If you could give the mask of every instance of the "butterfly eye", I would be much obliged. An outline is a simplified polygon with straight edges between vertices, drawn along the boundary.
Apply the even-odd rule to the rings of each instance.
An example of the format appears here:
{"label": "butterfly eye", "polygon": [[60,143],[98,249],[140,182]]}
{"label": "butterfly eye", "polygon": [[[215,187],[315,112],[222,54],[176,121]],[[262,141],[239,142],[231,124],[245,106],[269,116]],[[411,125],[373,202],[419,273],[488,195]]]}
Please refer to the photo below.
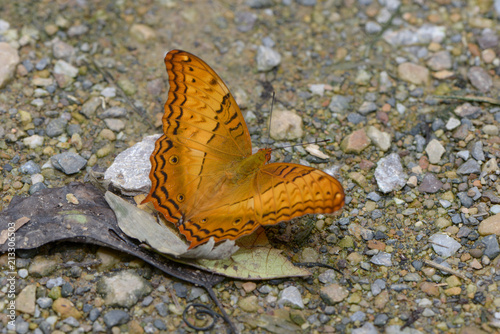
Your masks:
{"label": "butterfly eye", "polygon": [[200,222],[202,223],[206,223],[207,221],[207,220],[205,217],[203,220],[202,218]]}
{"label": "butterfly eye", "polygon": [[238,217],[233,223],[233,225],[238,225],[241,221],[240,217],[239,219]]}
{"label": "butterfly eye", "polygon": [[170,164],[174,165],[178,163],[179,161],[179,160],[178,156],[174,155],[173,155],[169,157],[169,160]]}
{"label": "butterfly eye", "polygon": [[186,197],[182,194],[178,194],[177,197],[177,201],[181,203],[184,202],[185,198]]}

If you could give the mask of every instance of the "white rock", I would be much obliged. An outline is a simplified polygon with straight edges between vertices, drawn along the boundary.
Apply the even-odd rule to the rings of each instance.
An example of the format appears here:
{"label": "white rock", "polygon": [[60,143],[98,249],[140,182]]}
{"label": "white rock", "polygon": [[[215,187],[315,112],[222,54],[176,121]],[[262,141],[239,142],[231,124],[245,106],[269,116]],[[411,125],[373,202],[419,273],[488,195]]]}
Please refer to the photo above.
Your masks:
{"label": "white rock", "polygon": [[273,113],[271,121],[270,131],[270,135],[273,139],[280,140],[286,139],[291,140],[301,138],[303,135],[302,122],[302,118],[294,112],[287,110],[278,110]]}
{"label": "white rock", "polygon": [[19,56],[17,50],[7,43],[1,42],[0,45],[0,88],[5,87],[8,82],[13,78],[16,68],[16,67],[19,62]]}
{"label": "white rock", "polygon": [[456,128],[461,125],[461,121],[454,117],[451,117],[448,121],[445,127],[446,127],[447,130],[452,130]]}
{"label": "white rock", "polygon": [[436,139],[434,139],[430,141],[426,147],[425,151],[426,151],[429,157],[429,162],[433,164],[436,164],[440,162],[442,156],[446,151],[442,144]]}
{"label": "white rock", "polygon": [[263,46],[259,46],[256,57],[257,67],[258,71],[265,72],[269,71],[281,63],[281,55],[276,51],[269,47]]}
{"label": "white rock", "polygon": [[391,144],[391,137],[389,133],[383,132],[373,126],[370,126],[367,131],[367,135],[373,143],[383,151],[385,152],[386,151],[390,148]]}
{"label": "white rock", "polygon": [[24,138],[23,141],[24,145],[28,146],[29,148],[33,149],[37,147],[41,147],[43,145],[44,141],[44,137],[37,135],[32,135],[32,136]]}

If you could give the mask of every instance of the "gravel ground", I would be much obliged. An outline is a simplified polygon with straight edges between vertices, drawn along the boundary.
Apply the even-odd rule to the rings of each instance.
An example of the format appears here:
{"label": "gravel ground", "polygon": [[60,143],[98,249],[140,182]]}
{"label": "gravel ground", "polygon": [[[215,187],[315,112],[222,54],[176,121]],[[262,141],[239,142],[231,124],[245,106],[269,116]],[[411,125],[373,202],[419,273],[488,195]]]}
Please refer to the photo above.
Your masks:
{"label": "gravel ground", "polygon": [[[329,143],[317,149],[297,147],[273,151],[274,160],[293,161],[336,172],[346,189],[346,205],[338,215],[308,217],[268,229],[273,244],[294,262],[314,262],[339,268],[341,273],[321,266],[310,268],[313,275],[305,279],[284,279],[259,282],[227,280],[216,287],[216,292],[237,328],[244,333],[492,333],[500,331],[499,253],[500,217],[500,100],[500,1],[297,0],[197,1],[152,0],[142,1],[46,0],[2,3],[0,10],[0,160],[2,198],[0,210],[7,208],[13,196],[27,196],[39,190],[83,180],[87,170],[95,165],[108,167],[119,152],[142,140],[143,136],[160,132],[160,120],[168,88],[163,61],[164,53],[178,47],[202,57],[226,81],[244,112],[255,147],[330,139]],[[15,328],[8,327],[7,280],[7,255],[1,255],[0,332],[37,333],[127,332],[131,333],[192,332],[180,315],[189,301],[213,306],[204,290],[170,278],[142,262],[107,249],[77,244],[65,244],[17,254],[16,302],[18,314]],[[272,141],[267,140],[271,90],[276,92],[274,124],[290,123],[288,128],[271,127]],[[212,332],[221,332],[225,327],[220,321]]]}

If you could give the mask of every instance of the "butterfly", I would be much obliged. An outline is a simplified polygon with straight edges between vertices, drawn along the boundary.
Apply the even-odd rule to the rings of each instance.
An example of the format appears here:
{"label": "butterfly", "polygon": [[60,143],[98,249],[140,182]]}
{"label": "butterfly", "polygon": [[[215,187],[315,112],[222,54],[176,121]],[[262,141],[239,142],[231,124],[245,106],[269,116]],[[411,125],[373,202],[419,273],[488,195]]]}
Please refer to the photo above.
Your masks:
{"label": "butterfly", "polygon": [[170,86],[162,120],[164,134],[155,142],[155,148],[150,158],[152,167],[149,176],[152,183],[151,190],[142,203],[152,202],[155,208],[165,216],[166,220],[172,222],[190,243],[190,249],[206,242],[212,237],[216,243],[227,239],[234,240],[251,233],[260,226],[271,225],[310,213],[332,213],[344,206],[344,191],[339,181],[326,173],[314,168],[292,163],[268,163],[271,157],[271,148],[264,148],[253,154],[250,135],[243,116],[230,91],[213,69],[197,56],[181,50],[172,50],[164,57]]}

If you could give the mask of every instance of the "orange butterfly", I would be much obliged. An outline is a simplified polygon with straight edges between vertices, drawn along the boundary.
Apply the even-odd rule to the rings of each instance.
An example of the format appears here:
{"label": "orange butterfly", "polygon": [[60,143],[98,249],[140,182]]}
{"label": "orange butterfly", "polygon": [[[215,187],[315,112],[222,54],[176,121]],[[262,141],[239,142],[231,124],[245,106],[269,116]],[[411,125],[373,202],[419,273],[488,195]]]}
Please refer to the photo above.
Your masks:
{"label": "orange butterfly", "polygon": [[344,194],[342,186],[335,178],[315,168],[289,163],[270,163],[271,149],[265,148],[252,155],[250,135],[241,112],[229,90],[219,76],[201,59],[185,51],[173,50],[166,55],[165,60],[170,86],[162,120],[164,134],[156,141],[155,149],[150,158],[152,166],[150,173],[152,188],[143,203],[151,201],[157,210],[163,214],[167,220],[175,224],[190,243],[189,249],[206,242],[213,237],[215,242],[228,239],[234,240],[251,233],[261,225],[271,225],[310,213],[333,213],[344,205]]}

